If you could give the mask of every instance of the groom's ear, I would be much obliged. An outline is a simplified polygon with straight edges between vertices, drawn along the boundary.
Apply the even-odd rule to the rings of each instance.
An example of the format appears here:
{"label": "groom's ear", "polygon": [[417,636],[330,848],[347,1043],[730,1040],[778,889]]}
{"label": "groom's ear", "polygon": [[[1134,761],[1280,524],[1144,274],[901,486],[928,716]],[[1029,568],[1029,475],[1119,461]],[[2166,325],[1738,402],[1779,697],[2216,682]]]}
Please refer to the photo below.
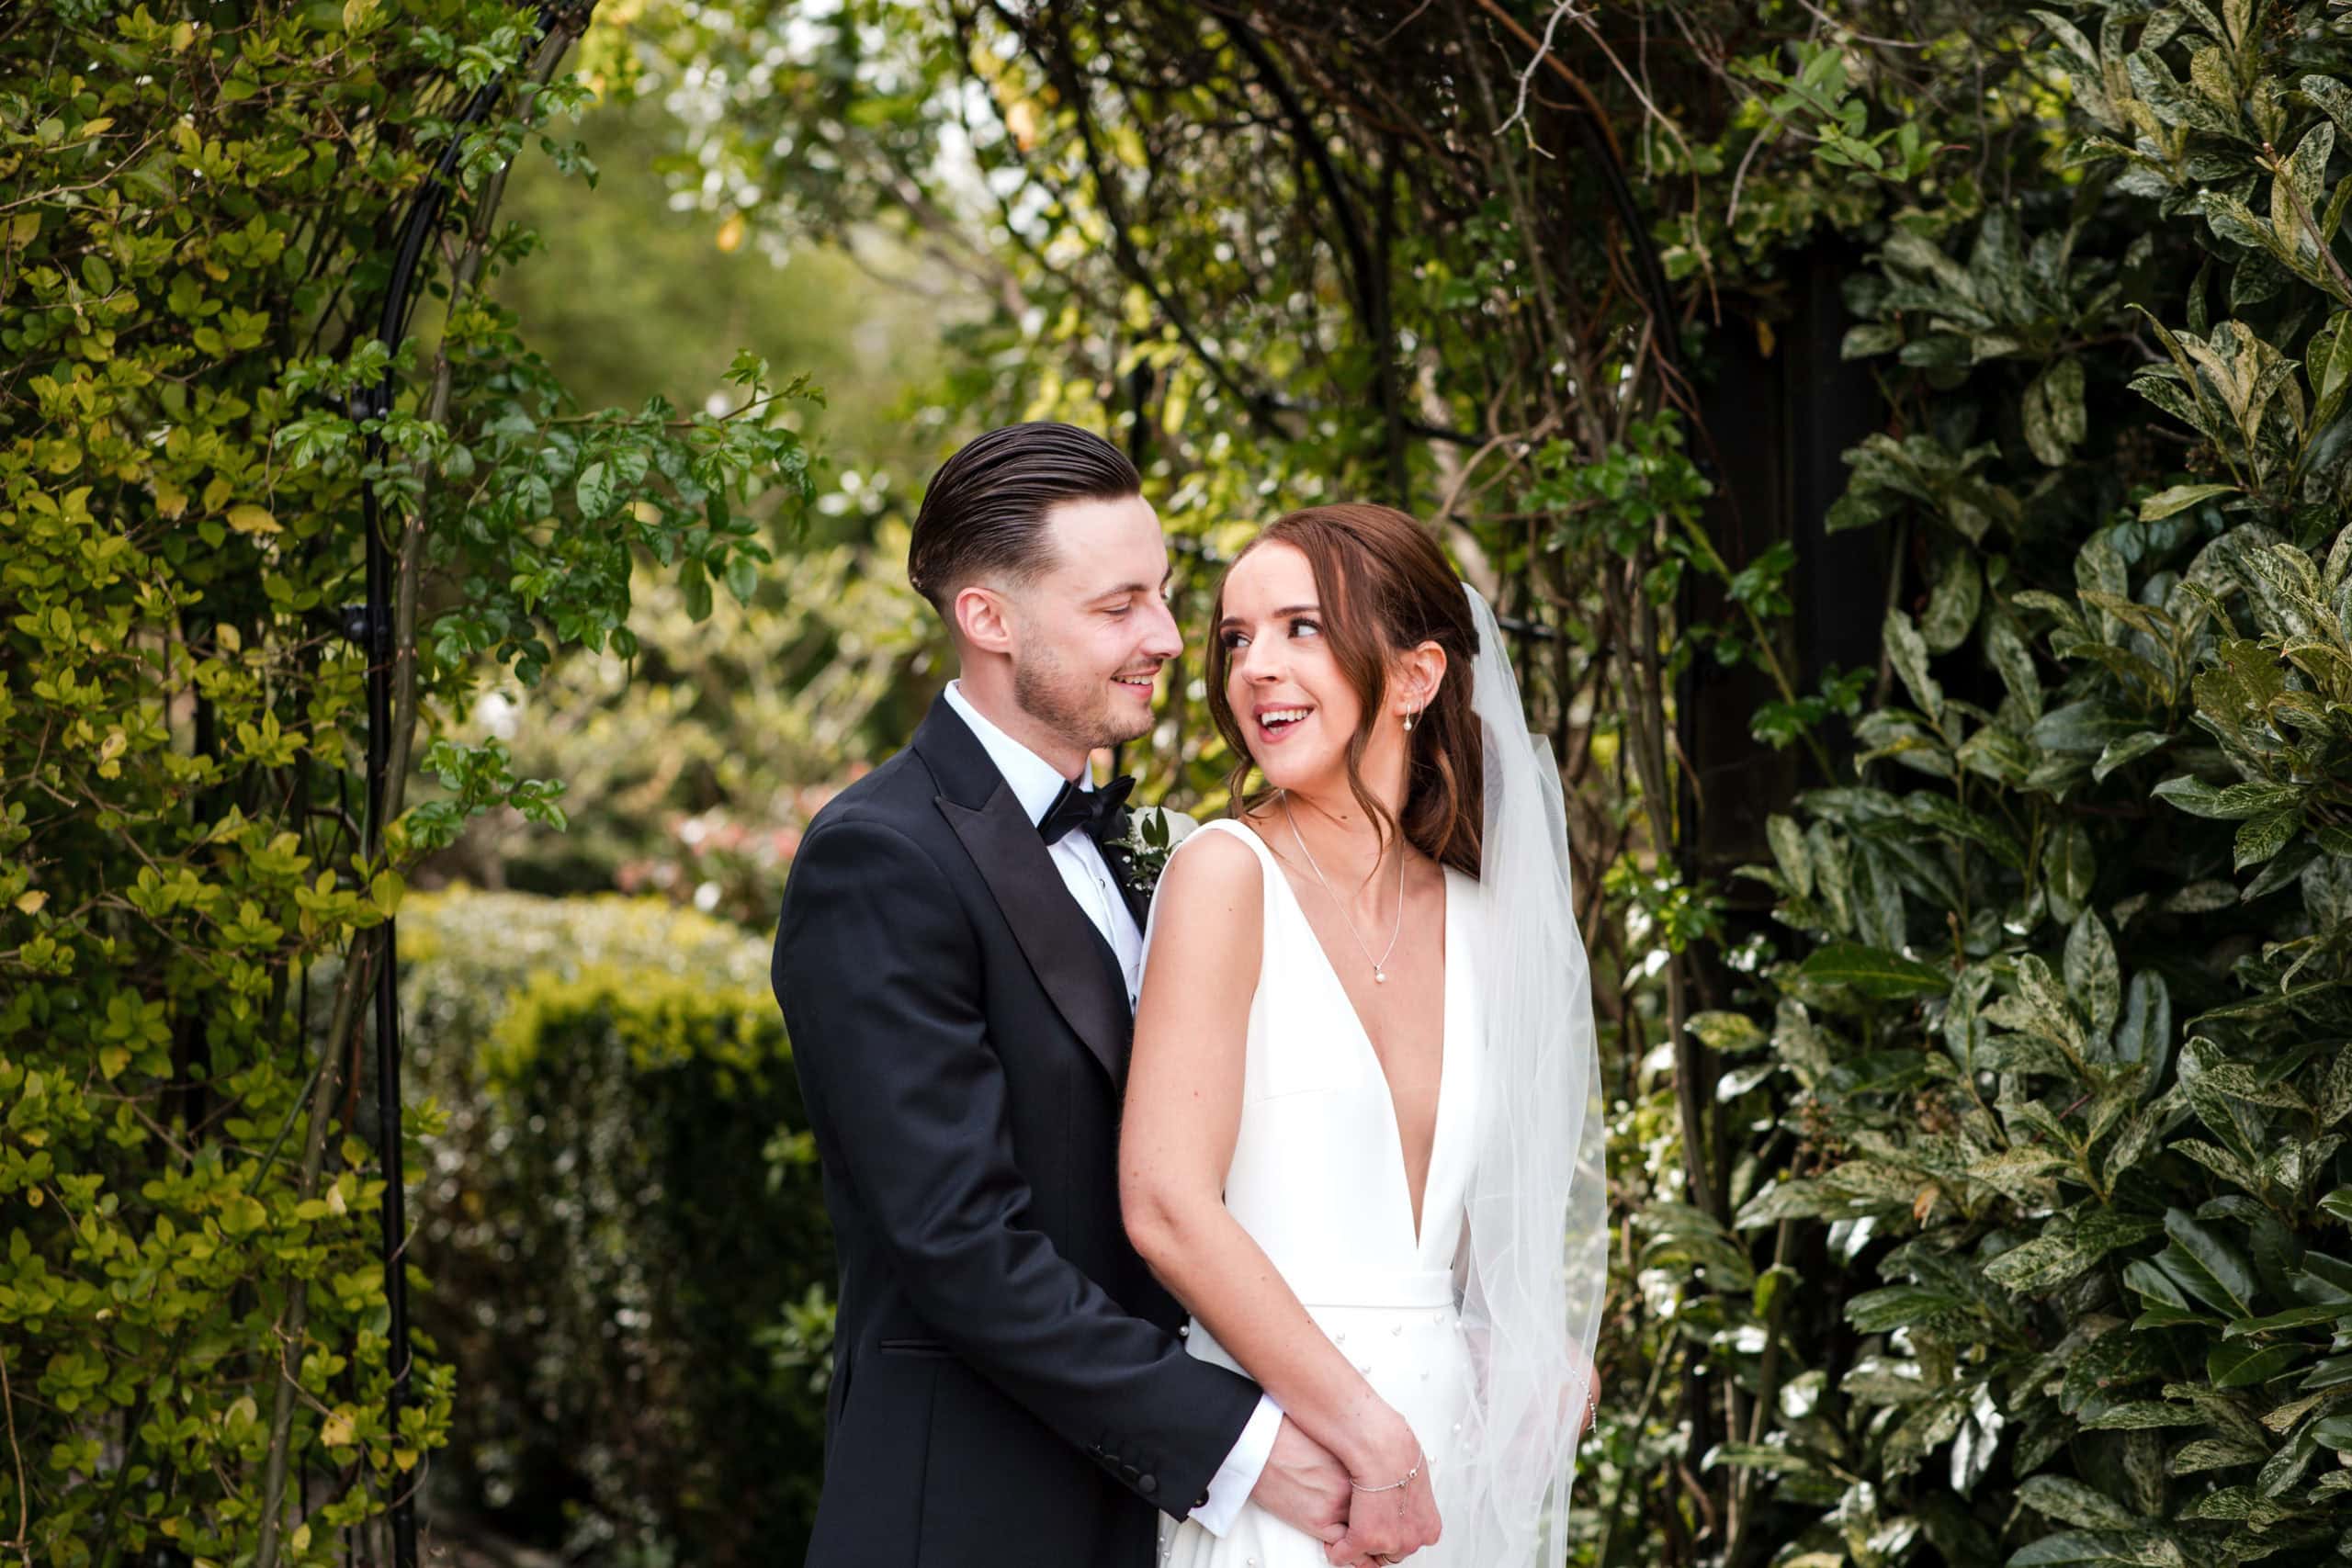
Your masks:
{"label": "groom's ear", "polygon": [[1013,642],[1009,605],[1001,592],[975,582],[958,591],[950,605],[954,626],[962,641],[973,649],[1001,654],[1009,653]]}

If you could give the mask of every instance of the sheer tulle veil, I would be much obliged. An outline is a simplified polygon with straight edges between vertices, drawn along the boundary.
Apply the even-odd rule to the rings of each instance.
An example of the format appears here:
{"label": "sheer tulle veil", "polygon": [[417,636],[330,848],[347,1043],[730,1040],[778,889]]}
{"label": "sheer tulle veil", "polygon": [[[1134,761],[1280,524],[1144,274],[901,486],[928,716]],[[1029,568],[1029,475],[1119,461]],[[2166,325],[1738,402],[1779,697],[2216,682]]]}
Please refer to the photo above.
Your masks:
{"label": "sheer tulle veil", "polygon": [[1522,1568],[1562,1562],[1577,1441],[1593,1381],[1593,1353],[1607,1270],[1604,1130],[1589,961],[1577,923],[1561,784],[1547,739],[1530,733],[1502,631],[1484,597],[1468,588],[1478,636],[1472,703],[1482,730],[1485,781],[1477,967],[1485,1028],[1485,1084],[1457,1275],[1463,1291],[1463,1319],[1476,1370],[1474,1394],[1453,1466],[1436,1472],[1446,1560],[1482,1568]]}

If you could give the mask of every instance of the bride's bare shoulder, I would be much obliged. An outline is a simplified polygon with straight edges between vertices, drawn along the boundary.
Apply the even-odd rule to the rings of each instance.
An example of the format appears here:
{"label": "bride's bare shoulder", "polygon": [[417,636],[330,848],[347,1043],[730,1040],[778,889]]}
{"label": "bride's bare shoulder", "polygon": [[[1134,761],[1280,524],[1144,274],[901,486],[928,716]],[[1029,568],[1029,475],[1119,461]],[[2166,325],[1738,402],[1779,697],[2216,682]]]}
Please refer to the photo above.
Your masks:
{"label": "bride's bare shoulder", "polygon": [[[1256,976],[1257,950],[1263,942],[1266,900],[1263,874],[1255,852],[1239,832],[1202,828],[1179,842],[1161,873],[1153,897],[1143,1008],[1155,1011],[1174,998],[1181,1007],[1213,1001],[1209,991],[1228,983],[1244,987],[1234,995],[1244,996]],[[1171,993],[1166,989],[1170,974],[1187,977]],[[1218,986],[1203,989],[1211,979]]]}
{"label": "bride's bare shoulder", "polygon": [[1223,901],[1243,894],[1255,895],[1261,885],[1262,873],[1256,852],[1243,840],[1246,829],[1230,820],[1204,824],[1186,836],[1171,854],[1158,886],[1160,901]]}

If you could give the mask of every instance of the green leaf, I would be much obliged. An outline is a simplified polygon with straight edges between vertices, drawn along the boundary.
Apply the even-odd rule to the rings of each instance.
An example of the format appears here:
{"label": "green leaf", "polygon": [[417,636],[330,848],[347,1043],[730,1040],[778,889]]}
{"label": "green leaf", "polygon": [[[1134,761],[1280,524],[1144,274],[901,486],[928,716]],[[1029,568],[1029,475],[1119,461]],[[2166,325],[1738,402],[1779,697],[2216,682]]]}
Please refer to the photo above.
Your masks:
{"label": "green leaf", "polygon": [[682,564],[680,571],[680,586],[685,609],[692,621],[700,622],[709,617],[713,608],[712,590],[701,558],[690,555]]}
{"label": "green leaf", "polygon": [[[2352,336],[2346,333],[2346,316],[2340,313],[2313,335],[2306,348],[2306,361],[2315,400],[2310,421],[2312,428],[2325,429],[2342,410],[2348,391],[2352,393]],[[2339,184],[2335,197],[2330,203],[2331,217],[2322,219],[2324,228],[2341,220],[2334,215],[2335,207],[2352,194],[2352,188]]]}
{"label": "green leaf", "polygon": [[1974,552],[1962,549],[1949,557],[1933,587],[1918,628],[1925,645],[1931,653],[1944,654],[1959,647],[1974,625],[1983,597],[1983,576]]}
{"label": "green leaf", "polygon": [[2167,1473],[2176,1476],[2262,1463],[2269,1458],[2269,1450],[2234,1438],[2199,1439],[2186,1445],[2173,1455],[2166,1467]]}
{"label": "green leaf", "polygon": [[1767,818],[1767,836],[1777,863],[1792,894],[1799,898],[1810,897],[1814,886],[1813,867],[1802,830],[1793,819],[1784,815],[1773,814]]}
{"label": "green leaf", "polygon": [[2189,814],[2213,819],[2239,820],[2276,812],[2298,800],[2301,793],[2292,788],[2262,782],[2243,783],[2220,790],[2191,776],[2183,775],[2160,782],[2151,793]]}
{"label": "green leaf", "polygon": [[2074,923],[2064,950],[2064,967],[2067,991],[2088,1020],[2093,1037],[2106,1036],[2116,1021],[2120,1008],[2121,981],[2114,947],[2104,924],[2086,909]]}
{"label": "green leaf", "polygon": [[2334,1321],[2337,1316],[2352,1316],[2352,1303],[2336,1302],[2306,1304],[2260,1317],[2236,1320],[2228,1325],[2222,1333],[2225,1339],[2238,1338]]}
{"label": "green leaf", "polygon": [[1889,657],[1917,707],[1932,721],[1940,722],[1944,700],[1941,688],[1928,672],[1928,648],[1908,615],[1898,608],[1889,609],[1883,621],[1883,635]]}
{"label": "green leaf", "polygon": [[758,581],[758,563],[750,556],[740,551],[729,556],[723,576],[729,592],[740,604],[750,605],[756,591]]}
{"label": "green leaf", "polygon": [[1949,989],[1950,978],[1943,971],[1902,955],[1858,943],[1836,942],[1816,949],[1799,967],[1804,977],[1822,984],[1844,986],[1864,996],[1878,998],[1939,996]]}
{"label": "green leaf", "polygon": [[1730,1011],[1705,1011],[1691,1015],[1685,1027],[1711,1049],[1720,1052],[1736,1052],[1767,1044],[1768,1038],[1761,1027],[1747,1014]]}
{"label": "green leaf", "polygon": [[2032,663],[2031,652],[2008,618],[1997,613],[1985,618],[1984,645],[1986,656],[2012,697],[2022,706],[2030,722],[2040,718],[2043,710],[2041,687]]}
{"label": "green leaf", "polygon": [[1851,1298],[1845,1306],[1846,1320],[1861,1333],[1878,1333],[1942,1322],[1969,1315],[1973,1310],[1964,1300],[1951,1293],[1917,1285],[1896,1285],[1862,1292]]}
{"label": "green leaf", "polygon": [[2352,1384],[2352,1355],[2333,1357],[2324,1359],[2312,1368],[2298,1386],[2301,1391],[2322,1391]]}
{"label": "green leaf", "polygon": [[2126,993],[2124,1013],[2114,1042],[2114,1055],[2120,1063],[2146,1065],[2152,1084],[2162,1074],[2172,1041],[2169,990],[2160,973],[2143,969],[2133,976]]}
{"label": "green leaf", "polygon": [[2110,708],[2103,700],[2094,698],[2076,702],[2048,712],[2033,726],[2030,739],[2044,750],[2096,756],[2115,741],[2144,728],[2137,719]]}
{"label": "green leaf", "polygon": [[2007,1561],[2007,1568],[2041,1568],[2053,1564],[2105,1564],[2121,1568],[2186,1568],[2187,1558],[2171,1537],[2156,1530],[2144,1529],[2127,1531],[2070,1531],[2042,1538],[2016,1551]]}
{"label": "green leaf", "polygon": [[2215,1387],[2224,1389],[2259,1385],[2281,1374],[2307,1353],[2301,1345],[2280,1345],[2264,1348],[2219,1342],[2209,1348],[2207,1359],[2208,1379]]}
{"label": "green leaf", "polygon": [[2204,1426],[2207,1420],[2203,1414],[2191,1406],[2163,1401],[2143,1400],[2124,1402],[2105,1406],[2081,1421],[2084,1428],[2094,1430],[2133,1430]]}
{"label": "green leaf", "polygon": [[2209,1303],[2233,1317],[2251,1316],[2256,1292],[2254,1278],[2243,1257],[2212,1227],[2177,1208],[2166,1212],[2164,1227],[2175,1244],[2165,1256],[2184,1272],[2185,1281]]}
{"label": "green leaf", "polygon": [[600,521],[612,510],[616,497],[616,485],[605,462],[598,461],[590,464],[578,477],[575,483],[575,500],[583,521]]}
{"label": "green leaf", "polygon": [[2312,125],[2283,164],[2273,182],[2270,219],[2272,226],[2306,269],[2317,262],[2318,248],[2298,211],[2298,198],[2302,209],[2315,216],[2328,205],[2324,182],[2325,170],[2335,147],[2335,127],[2324,119]]}
{"label": "green leaf", "polygon": [[2175,486],[2149,497],[2142,502],[2139,512],[2140,521],[2152,522],[2169,517],[2217,496],[2240,493],[2240,487],[2234,485],[2204,483]]}
{"label": "green leaf", "polygon": [[2239,870],[2267,861],[2292,838],[2302,823],[2302,807],[2299,804],[2247,819],[2241,827],[2235,838],[2233,849],[2233,866]]}
{"label": "green leaf", "polygon": [[2138,1517],[2103,1494],[2079,1481],[2046,1473],[2030,1476],[2018,1485],[2016,1496],[2020,1504],[2053,1519],[2086,1529],[2126,1529],[2140,1523]]}
{"label": "green leaf", "polygon": [[1984,1266],[1984,1276],[2014,1292],[2045,1292],[2067,1281],[2113,1249],[2140,1241],[2161,1231],[2161,1222],[2150,1217],[2096,1210],[2078,1223],[2061,1217],[2052,1221],[2045,1233],[2002,1254]]}
{"label": "green leaf", "polygon": [[1996,1004],[2006,1025],[2037,1034],[2078,1055],[2086,1043],[2084,1030],[2075,1016],[2064,987],[2038,955],[2023,954],[2016,963],[2018,991],[2012,1000],[2021,1012]]}
{"label": "green leaf", "polygon": [[385,917],[390,918],[397,914],[406,889],[404,879],[397,872],[387,870],[378,874],[372,880],[369,890],[371,900]]}
{"label": "green leaf", "polygon": [[2335,78],[2317,74],[2305,74],[2297,84],[2301,93],[2322,110],[2348,140],[2352,140],[2352,90]]}
{"label": "green leaf", "polygon": [[2162,748],[2175,738],[2167,731],[2143,730],[2112,742],[2101,753],[2092,769],[2094,782],[2103,782],[2113,772]]}
{"label": "green leaf", "polygon": [[2053,363],[2028,387],[2021,407],[2023,430],[2029,446],[2039,460],[2054,468],[2067,463],[2074,447],[2083,440],[2087,426],[2084,404],[2085,376],[2081,360],[2069,357]]}

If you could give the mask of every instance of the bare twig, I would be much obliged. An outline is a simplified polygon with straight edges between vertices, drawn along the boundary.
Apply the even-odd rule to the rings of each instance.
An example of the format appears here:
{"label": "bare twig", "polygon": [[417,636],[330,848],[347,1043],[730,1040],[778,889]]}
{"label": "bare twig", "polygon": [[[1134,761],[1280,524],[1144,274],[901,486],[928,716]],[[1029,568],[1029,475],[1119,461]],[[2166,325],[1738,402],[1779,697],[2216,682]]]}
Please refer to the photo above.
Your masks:
{"label": "bare twig", "polygon": [[[1498,137],[1524,121],[1528,97],[1532,78],[1550,55],[1556,29],[1561,22],[1577,14],[1575,0],[1564,0],[1551,14],[1534,53],[1518,77],[1518,91],[1513,111],[1493,132]],[[1531,123],[1527,129],[1528,142],[1539,152],[1544,152],[1534,141]]]}

